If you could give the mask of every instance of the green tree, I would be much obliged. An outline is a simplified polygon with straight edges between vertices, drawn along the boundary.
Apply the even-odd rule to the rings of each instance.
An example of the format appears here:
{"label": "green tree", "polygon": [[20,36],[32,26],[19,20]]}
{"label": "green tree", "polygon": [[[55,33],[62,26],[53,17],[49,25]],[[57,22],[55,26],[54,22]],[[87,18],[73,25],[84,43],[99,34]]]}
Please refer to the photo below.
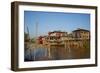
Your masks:
{"label": "green tree", "polygon": [[35,43],[35,38],[32,38],[31,41],[33,43]]}

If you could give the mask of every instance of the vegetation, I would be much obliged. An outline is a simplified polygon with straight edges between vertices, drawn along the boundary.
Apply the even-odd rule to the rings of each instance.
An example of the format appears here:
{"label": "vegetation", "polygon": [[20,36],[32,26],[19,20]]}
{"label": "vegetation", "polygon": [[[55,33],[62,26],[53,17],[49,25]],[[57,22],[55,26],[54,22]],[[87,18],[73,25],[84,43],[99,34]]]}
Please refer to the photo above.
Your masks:
{"label": "vegetation", "polygon": [[33,43],[35,43],[35,38],[32,38],[31,41]]}

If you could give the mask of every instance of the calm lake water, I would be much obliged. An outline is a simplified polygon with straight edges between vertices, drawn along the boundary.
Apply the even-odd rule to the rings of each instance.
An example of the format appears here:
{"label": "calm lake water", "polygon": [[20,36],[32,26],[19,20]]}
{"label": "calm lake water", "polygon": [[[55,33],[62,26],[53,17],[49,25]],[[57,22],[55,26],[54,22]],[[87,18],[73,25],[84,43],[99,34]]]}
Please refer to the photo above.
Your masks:
{"label": "calm lake water", "polygon": [[[48,50],[45,48],[37,48],[35,49],[29,49],[25,50],[24,55],[24,61],[27,61],[25,62],[30,61],[35,61],[48,60],[55,60],[68,59],[79,59],[90,58],[90,54],[88,53],[86,56],[86,52],[82,52],[81,50],[70,49],[72,48],[65,50],[63,49],[65,48],[60,48],[60,52],[59,49],[56,49],[56,52],[54,48],[52,49],[53,51],[49,53],[51,53],[51,57],[48,56]],[[62,52],[62,50],[63,50],[63,51]],[[65,51],[66,51],[66,52],[65,53]]]}
{"label": "calm lake water", "polygon": [[35,49],[31,49],[25,50],[25,55],[24,53],[25,59],[25,61],[32,61],[37,60],[44,57],[47,57],[48,56],[47,52],[48,54],[47,49],[41,48],[37,48]]}
{"label": "calm lake water", "polygon": [[[51,54],[53,55],[50,59],[48,56],[48,50],[43,48],[37,48],[35,49],[29,49],[25,50],[25,55],[24,53],[25,59],[24,61],[31,61],[44,60],[52,59],[53,60],[57,60],[58,58],[58,60],[63,58],[59,57],[61,56],[57,54],[58,51],[55,52],[55,54]],[[74,58],[74,55],[73,55],[71,50],[69,48],[68,53],[67,55],[63,55],[67,58],[65,59],[68,59]],[[61,53],[61,52],[60,51],[60,53]]]}

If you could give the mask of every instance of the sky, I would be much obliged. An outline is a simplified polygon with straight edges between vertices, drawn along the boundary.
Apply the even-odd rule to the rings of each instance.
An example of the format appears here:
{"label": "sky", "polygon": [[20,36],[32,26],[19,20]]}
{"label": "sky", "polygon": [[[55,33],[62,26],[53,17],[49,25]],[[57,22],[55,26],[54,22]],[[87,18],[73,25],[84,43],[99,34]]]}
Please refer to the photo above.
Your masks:
{"label": "sky", "polygon": [[[28,28],[30,36],[31,37],[35,37],[36,35],[36,30],[37,30],[37,34],[38,36],[42,35],[40,36],[46,35],[49,33],[47,32],[58,31],[65,31],[69,33],[70,33],[74,30],[78,28],[80,28],[90,30],[90,14],[78,13],[69,13],[65,12],[67,13],[61,12],[50,12],[34,11],[24,11],[24,27],[25,25],[24,31],[27,33],[28,32],[27,29]],[[37,26],[37,29],[36,28]]]}

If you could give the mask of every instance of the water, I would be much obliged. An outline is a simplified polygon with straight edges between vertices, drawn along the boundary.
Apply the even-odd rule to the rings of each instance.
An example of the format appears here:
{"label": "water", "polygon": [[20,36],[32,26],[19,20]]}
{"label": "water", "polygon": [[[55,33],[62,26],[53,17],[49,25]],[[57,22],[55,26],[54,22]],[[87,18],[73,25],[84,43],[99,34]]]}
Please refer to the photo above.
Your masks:
{"label": "water", "polygon": [[48,56],[47,51],[47,49],[41,48],[38,48],[34,49],[29,49],[25,50],[25,55],[24,53],[25,61],[32,61],[39,60],[40,59]]}
{"label": "water", "polygon": [[[62,51],[60,50],[59,52],[59,49],[57,49],[55,51],[54,47],[50,53],[51,53],[51,56],[48,55],[49,53],[47,49],[45,48],[38,48],[32,49],[33,48],[25,50],[24,57],[25,58],[24,61],[35,61],[48,60],[55,60],[68,59],[77,59],[81,58],[81,55],[80,50],[76,50],[69,48],[66,50]],[[82,58],[87,58],[87,56],[83,56]],[[62,49],[64,48],[59,48]],[[66,51],[66,52],[65,53],[65,51]],[[77,55],[77,53],[78,53],[78,54]],[[84,54],[85,54],[85,53],[84,52]]]}
{"label": "water", "polygon": [[[52,55],[50,59],[48,56],[48,50],[44,48],[36,48],[34,49],[29,49],[25,50],[25,54],[24,55],[25,57],[25,61],[31,61],[44,60],[48,60],[49,59],[54,60],[58,60],[63,59],[63,56],[61,58],[59,54],[61,53],[58,54],[56,53],[60,51],[55,50],[57,51],[53,54]],[[66,53],[67,53],[67,55],[63,55],[67,57],[65,58],[68,59],[74,58],[74,54],[73,56],[72,51],[71,49],[68,49]]]}

